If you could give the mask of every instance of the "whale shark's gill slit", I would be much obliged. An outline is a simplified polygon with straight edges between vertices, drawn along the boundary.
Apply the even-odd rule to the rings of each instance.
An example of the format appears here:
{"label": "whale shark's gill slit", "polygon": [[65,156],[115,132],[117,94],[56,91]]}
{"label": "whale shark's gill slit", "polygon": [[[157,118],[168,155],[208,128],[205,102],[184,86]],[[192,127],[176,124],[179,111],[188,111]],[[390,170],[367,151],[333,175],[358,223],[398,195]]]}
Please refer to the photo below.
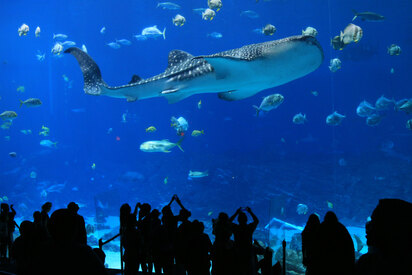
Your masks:
{"label": "whale shark's gill slit", "polygon": [[84,80],[84,89],[85,93],[93,95],[100,95],[102,91],[101,86],[107,86],[105,82],[102,79],[101,73],[99,67],[91,57],[86,53],[79,48],[71,47],[64,51],[66,53],[72,54],[78,62],[82,71]]}

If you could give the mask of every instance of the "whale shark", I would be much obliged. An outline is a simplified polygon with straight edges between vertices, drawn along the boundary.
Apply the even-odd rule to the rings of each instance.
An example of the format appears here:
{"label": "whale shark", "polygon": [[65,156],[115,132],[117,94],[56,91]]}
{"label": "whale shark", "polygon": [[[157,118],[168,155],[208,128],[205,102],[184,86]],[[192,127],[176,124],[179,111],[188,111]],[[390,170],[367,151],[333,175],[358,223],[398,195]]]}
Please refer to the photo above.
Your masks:
{"label": "whale shark", "polygon": [[65,52],[74,56],[78,62],[84,78],[84,90],[86,94],[95,95],[102,95],[117,98],[124,98],[131,102],[148,98],[159,97],[165,97],[169,103],[177,102],[195,94],[206,93],[217,93],[220,99],[231,101],[239,100],[250,97],[263,90],[281,85],[302,77],[316,70],[321,64],[324,58],[323,51],[318,41],[312,36],[299,35],[261,43],[246,45],[242,47],[210,55],[195,56],[180,50],[172,50],[168,56],[168,66],[164,72],[149,78],[144,79],[134,74],[132,80],[127,84],[120,86],[109,86],[102,78],[101,72],[95,61],[86,53],[80,49],[75,47],[68,48]]}

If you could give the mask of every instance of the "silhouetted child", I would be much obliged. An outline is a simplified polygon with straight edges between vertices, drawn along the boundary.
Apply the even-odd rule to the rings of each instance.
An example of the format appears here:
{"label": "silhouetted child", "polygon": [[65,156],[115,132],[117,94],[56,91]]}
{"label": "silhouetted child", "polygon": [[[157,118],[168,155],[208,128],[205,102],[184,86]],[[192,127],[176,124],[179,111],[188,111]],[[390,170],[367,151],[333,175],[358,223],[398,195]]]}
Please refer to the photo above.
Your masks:
{"label": "silhouetted child", "polygon": [[320,223],[319,217],[312,213],[309,217],[305,227],[302,233],[302,262],[306,269],[306,274],[309,275],[313,274],[316,275],[319,268],[320,261],[319,256],[319,247],[318,238]]}
{"label": "silhouetted child", "polygon": [[[244,208],[239,208],[235,213],[230,219],[232,225],[234,237],[234,244],[236,259],[237,270],[237,274],[242,275],[240,274],[251,275],[256,274],[256,267],[254,251],[252,246],[253,242],[253,234],[258,224],[259,220],[254,214],[249,207]],[[247,215],[242,211],[244,210],[246,211],[251,215],[253,219],[252,223],[247,224]],[[233,223],[236,216],[238,216],[238,224]]]}

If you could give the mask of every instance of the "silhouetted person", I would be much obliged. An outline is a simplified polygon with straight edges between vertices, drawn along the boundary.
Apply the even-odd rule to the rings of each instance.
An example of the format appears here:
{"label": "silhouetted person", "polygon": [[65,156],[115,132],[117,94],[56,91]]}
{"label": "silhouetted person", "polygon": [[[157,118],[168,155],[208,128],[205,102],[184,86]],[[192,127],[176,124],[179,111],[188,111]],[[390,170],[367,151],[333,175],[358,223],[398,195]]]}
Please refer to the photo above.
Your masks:
{"label": "silhouetted person", "polygon": [[41,223],[46,230],[46,231],[49,237],[48,226],[49,216],[49,212],[50,212],[52,207],[52,203],[51,202],[47,202],[43,204],[41,208]]}
{"label": "silhouetted person", "polygon": [[32,222],[28,221],[23,221],[20,225],[20,236],[16,238],[12,246],[11,253],[11,257],[15,260],[16,266],[16,275],[27,275],[32,274],[34,266],[34,261],[35,253],[37,252],[36,248],[34,244],[34,226]]}
{"label": "silhouetted person", "polygon": [[320,264],[319,269],[315,274],[326,275],[334,274],[335,275],[349,275],[353,274],[354,268],[355,256],[354,245],[351,237],[345,226],[339,222],[335,214],[331,210],[325,214],[324,221],[320,224],[318,233],[319,257]]}
{"label": "silhouetted person", "polygon": [[222,211],[216,220],[212,218],[213,226],[213,232],[212,232],[215,236],[215,240],[212,247],[212,275],[221,275],[236,274],[234,267],[235,262],[234,247],[233,241],[230,238],[232,234],[232,225],[228,215]]}
{"label": "silhouetted person", "polygon": [[52,275],[59,274],[63,275],[82,274],[107,274],[103,264],[98,257],[89,246],[77,243],[75,240],[78,227],[78,220],[76,216],[67,209],[58,209],[52,213],[48,223],[48,228],[51,238],[50,242],[49,242],[42,247],[42,252],[39,254],[37,270],[34,274],[39,274]]}
{"label": "silhouetted person", "polygon": [[366,225],[366,234],[368,249],[368,253],[361,256],[356,264],[356,275],[384,275],[388,274],[405,275],[411,274],[412,270],[412,204],[403,200],[395,199],[381,199],[378,205],[374,210],[371,216],[371,220]]}
{"label": "silhouetted person", "polygon": [[121,241],[124,251],[123,260],[125,264],[125,275],[133,275],[138,274],[139,265],[141,261],[142,236],[140,231],[137,228],[137,209],[140,204],[137,204],[133,213],[131,213],[131,208],[128,203],[121,205],[120,212],[120,221]]}
{"label": "silhouetted person", "polygon": [[210,275],[210,262],[211,258],[210,254],[212,250],[212,244],[208,235],[204,233],[204,227],[203,223],[199,222],[198,220],[194,220],[190,226],[190,238],[188,239],[186,259],[186,267],[189,275]]}
{"label": "silhouetted person", "polygon": [[149,237],[151,241],[151,253],[155,271],[155,274],[158,275],[162,274],[161,253],[161,232],[162,228],[161,225],[161,220],[159,219],[160,213],[157,209],[153,209],[150,214],[150,228]]}
{"label": "silhouetted person", "polygon": [[174,257],[176,236],[177,232],[178,216],[174,215],[170,207],[172,203],[177,197],[177,195],[174,195],[168,205],[164,206],[162,209],[162,224],[160,237],[161,241],[160,252],[161,257],[160,258],[160,262],[162,266],[163,272],[167,275],[173,274],[174,264]]}
{"label": "silhouetted person", "polygon": [[151,206],[147,203],[143,203],[140,207],[139,216],[137,224],[138,228],[142,235],[141,259],[141,265],[143,273],[146,274],[147,272],[152,273],[153,264],[151,257],[151,244],[150,233],[151,227],[150,229],[151,224],[150,217]]}
{"label": "silhouetted person", "polygon": [[47,240],[47,231],[45,227],[43,225],[41,221],[41,215],[40,211],[35,211],[33,214],[33,228],[34,232],[33,233],[35,237],[36,240],[38,240],[38,242],[43,242]]}
{"label": "silhouetted person", "polygon": [[319,217],[312,213],[309,217],[305,227],[302,233],[302,262],[306,269],[306,275],[312,275],[310,274],[316,275],[319,268],[320,261],[319,256],[319,249],[318,238],[320,223]]}
{"label": "silhouetted person", "polygon": [[14,218],[16,214],[12,204],[10,206],[6,203],[1,203],[0,222],[0,257],[1,261],[8,261],[7,254],[8,250],[10,255],[10,252],[13,241],[13,234],[15,230],[15,223]]}
{"label": "silhouetted person", "polygon": [[[240,207],[230,219],[232,225],[234,237],[234,244],[236,259],[237,270],[237,274],[241,275],[251,275],[256,274],[256,268],[255,257],[252,244],[253,244],[253,234],[258,224],[258,218],[254,214],[248,206],[244,209],[251,215],[253,219],[252,223],[247,224],[247,216]],[[236,216],[238,216],[238,224],[233,223]]]}
{"label": "silhouetted person", "polygon": [[187,266],[187,254],[189,244],[189,240],[191,237],[191,223],[188,218],[191,216],[191,212],[186,209],[181,203],[180,199],[176,196],[176,202],[180,205],[181,209],[178,216],[178,219],[181,223],[177,229],[175,246],[176,268],[176,275],[182,275],[186,274]]}
{"label": "silhouetted person", "polygon": [[79,215],[78,212],[79,208],[78,204],[74,203],[75,202],[71,202],[67,205],[67,209],[75,215],[78,221],[77,222],[78,227],[77,230],[77,234],[74,240],[80,244],[88,245],[87,244],[87,236],[85,222],[83,216]]}

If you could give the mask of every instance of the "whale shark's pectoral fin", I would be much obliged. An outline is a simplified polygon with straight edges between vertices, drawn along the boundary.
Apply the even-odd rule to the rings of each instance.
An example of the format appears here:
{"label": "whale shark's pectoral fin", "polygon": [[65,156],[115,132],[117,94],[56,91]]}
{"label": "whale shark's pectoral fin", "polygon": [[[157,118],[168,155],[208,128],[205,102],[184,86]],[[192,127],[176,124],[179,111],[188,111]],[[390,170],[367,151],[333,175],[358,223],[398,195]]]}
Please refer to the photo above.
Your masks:
{"label": "whale shark's pectoral fin", "polygon": [[260,91],[249,91],[237,90],[233,90],[235,91],[222,92],[218,93],[219,100],[220,99],[228,101],[234,101],[243,99],[254,95]]}

